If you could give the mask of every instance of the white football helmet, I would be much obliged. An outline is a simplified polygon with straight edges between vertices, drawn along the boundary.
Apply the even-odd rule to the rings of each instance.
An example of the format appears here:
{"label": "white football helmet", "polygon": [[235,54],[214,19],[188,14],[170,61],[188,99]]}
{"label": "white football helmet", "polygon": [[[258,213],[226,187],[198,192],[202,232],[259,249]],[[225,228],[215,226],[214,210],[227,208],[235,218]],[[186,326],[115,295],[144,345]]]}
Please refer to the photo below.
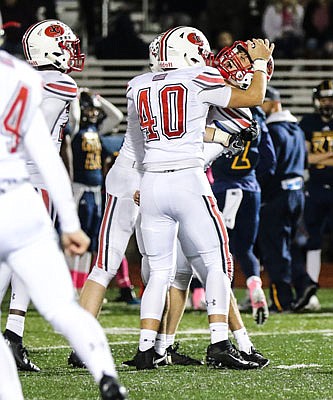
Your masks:
{"label": "white football helmet", "polygon": [[3,23],[1,11],[0,12],[0,46],[2,46],[4,41],[4,37],[5,33],[3,27]]}
{"label": "white football helmet", "polygon": [[73,71],[82,71],[84,64],[85,55],[80,52],[80,40],[67,25],[57,20],[45,20],[37,23],[28,28],[23,37],[22,42],[26,60],[33,66],[36,67],[51,65],[66,73]]}
{"label": "white football helmet", "polygon": [[212,54],[208,40],[202,32],[195,28],[183,26],[173,28],[164,33],[160,39],[159,44],[159,58],[158,62],[160,70],[177,69],[192,66],[203,66],[208,65],[212,57]]}
{"label": "white football helmet", "polygon": [[152,72],[158,72],[162,71],[162,70],[159,64],[159,57],[160,41],[164,33],[161,33],[153,39],[149,46],[149,65]]}
{"label": "white football helmet", "polygon": [[[248,54],[248,47],[246,42],[240,41],[236,41],[229,47],[225,47],[219,52],[215,58],[214,63],[221,74],[228,82],[242,89],[247,89],[250,85],[252,81],[254,71],[253,68],[253,62]],[[273,58],[271,56],[267,64],[267,80],[270,81],[274,68]]]}

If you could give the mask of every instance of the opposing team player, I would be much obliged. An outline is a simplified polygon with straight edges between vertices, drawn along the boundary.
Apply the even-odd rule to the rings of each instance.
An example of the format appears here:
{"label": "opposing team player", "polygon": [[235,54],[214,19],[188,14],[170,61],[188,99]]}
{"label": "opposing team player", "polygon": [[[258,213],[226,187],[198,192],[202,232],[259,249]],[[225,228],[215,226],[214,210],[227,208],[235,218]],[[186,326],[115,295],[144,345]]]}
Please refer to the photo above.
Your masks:
{"label": "opposing team player", "polygon": [[[230,282],[233,268],[232,257],[229,251],[227,233],[203,169],[203,134],[210,105],[225,107],[245,107],[263,103],[266,86],[267,63],[275,46],[266,40],[256,39],[247,42],[249,55],[253,61],[254,69],[252,83],[246,91],[225,85],[224,80],[216,69],[204,66],[211,53],[208,42],[201,32],[191,27],[176,27],[165,33],[160,42],[160,67],[166,72],[160,73],[148,73],[137,77],[130,81],[127,93],[129,108],[134,110],[145,138],[144,173],[141,184],[141,229],[149,263],[149,277],[141,305],[141,331],[136,368],[141,369],[154,368],[154,344],[159,327],[169,284],[175,272],[175,249],[177,234],[187,258],[199,253],[205,267],[197,271],[206,287],[206,302],[211,334],[211,344],[207,350],[207,363],[218,367],[241,368],[257,368],[258,364],[245,362],[238,352],[234,350],[228,338],[228,317],[230,298]],[[134,119],[129,124],[129,130],[138,131]]]}
{"label": "opposing team player", "polygon": [[[26,165],[26,157],[30,158],[38,168],[58,212],[61,229],[62,246],[70,254],[82,254],[88,248],[89,240],[81,229],[73,200],[69,178],[52,142],[49,130],[41,109],[42,95],[42,79],[34,70],[25,63],[1,51],[0,56],[0,85],[2,94],[0,104],[1,123],[0,130],[0,237],[1,244],[0,262],[6,263],[21,280],[37,309],[56,330],[65,336],[84,361],[100,387],[102,399],[126,399],[126,390],[117,383],[117,375],[106,337],[97,321],[76,303],[72,284],[63,254],[59,247],[56,234],[42,200],[29,181],[30,177]],[[4,366],[0,379],[0,398],[22,400],[23,396],[16,372],[13,366],[14,362],[4,345],[4,339],[0,333],[0,342],[1,362]]]}
{"label": "opposing team player", "polygon": [[[67,122],[70,102],[77,97],[77,86],[75,82],[68,74],[72,71],[82,71],[85,57],[80,50],[80,40],[67,25],[57,20],[45,20],[32,25],[26,32],[22,40],[25,57],[28,62],[38,70],[44,82],[42,103],[41,107],[46,119],[54,143],[59,152],[62,141],[63,129]],[[4,335],[13,352],[18,368],[22,370],[38,372],[39,368],[29,360],[27,352],[22,343],[24,328],[25,316],[30,300],[25,289],[20,280],[13,275],[11,281],[12,291],[9,314]],[[42,177],[35,163],[28,159],[27,164],[32,184],[41,195],[52,219],[55,220],[55,211],[50,200]],[[3,295],[11,275],[9,271],[2,271],[2,284],[0,291]]]}
{"label": "opposing team player", "polygon": [[[308,286],[303,297],[296,305],[296,309],[302,309],[308,304],[310,299],[316,292],[319,286],[319,278],[321,267],[321,256],[324,230],[328,228],[331,233],[333,232],[333,149],[332,142],[333,118],[333,80],[323,80],[313,91],[313,104],[315,109],[314,113],[305,115],[300,122],[300,127],[304,131],[308,152],[309,178],[306,191],[304,217],[305,225],[309,235],[306,246],[307,250],[306,257],[306,270],[312,280],[312,284]],[[312,300],[315,309],[320,308],[320,303],[315,296]]]}

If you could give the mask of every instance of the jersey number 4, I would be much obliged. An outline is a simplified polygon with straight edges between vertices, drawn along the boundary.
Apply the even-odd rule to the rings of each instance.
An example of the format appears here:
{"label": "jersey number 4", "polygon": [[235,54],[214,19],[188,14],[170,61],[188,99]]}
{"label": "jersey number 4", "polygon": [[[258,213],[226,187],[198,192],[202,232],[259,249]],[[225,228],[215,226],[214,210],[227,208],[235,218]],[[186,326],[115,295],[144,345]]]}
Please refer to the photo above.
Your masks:
{"label": "jersey number 4", "polygon": [[17,148],[19,144],[22,120],[27,104],[29,91],[27,87],[22,86],[18,88],[17,93],[13,98],[6,111],[6,115],[3,120],[4,133],[12,138],[11,142],[9,146],[9,151],[12,153],[16,152]]}
{"label": "jersey number 4", "polygon": [[[167,85],[158,91],[158,100],[160,112],[160,128],[162,135],[169,139],[176,139],[182,137],[186,131],[186,115],[187,89],[181,84],[175,85]],[[151,106],[151,95],[150,88],[144,88],[138,92],[138,109],[141,128],[145,134],[147,141],[151,141],[160,140],[160,135],[158,129],[157,116],[153,114]]]}

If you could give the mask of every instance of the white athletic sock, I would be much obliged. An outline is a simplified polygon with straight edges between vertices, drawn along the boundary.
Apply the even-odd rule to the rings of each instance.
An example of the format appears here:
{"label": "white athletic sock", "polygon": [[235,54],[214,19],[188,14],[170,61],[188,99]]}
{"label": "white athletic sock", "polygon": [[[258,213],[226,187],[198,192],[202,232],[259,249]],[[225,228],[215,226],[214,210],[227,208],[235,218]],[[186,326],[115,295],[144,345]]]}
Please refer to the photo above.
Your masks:
{"label": "white athletic sock", "polygon": [[166,345],[166,334],[162,334],[158,333],[156,337],[155,346],[155,351],[161,356],[165,354],[167,346]]}
{"label": "white athletic sock", "polygon": [[23,316],[18,315],[14,314],[9,314],[7,319],[6,328],[6,329],[11,331],[18,335],[18,336],[23,337],[25,322],[25,317]]}
{"label": "white athletic sock", "polygon": [[243,351],[248,354],[252,353],[251,352],[251,347],[254,347],[249,337],[245,327],[242,328],[234,331],[232,333],[237,343],[239,351]]}
{"label": "white athletic sock", "polygon": [[224,341],[228,339],[228,323],[218,322],[216,323],[210,323],[209,326],[210,331],[211,335],[211,344],[218,343],[216,342]]}
{"label": "white athletic sock", "polygon": [[140,332],[139,349],[140,351],[144,351],[148,350],[152,347],[154,347],[157,334],[157,332],[153,330],[143,329],[141,329]]}
{"label": "white athletic sock", "polygon": [[168,348],[168,347],[173,345],[175,341],[175,334],[167,334],[166,337],[166,348]]}
{"label": "white athletic sock", "polygon": [[321,251],[320,249],[318,250],[311,250],[307,251],[306,258],[306,269],[308,274],[312,280],[316,283],[318,284],[321,267]]}

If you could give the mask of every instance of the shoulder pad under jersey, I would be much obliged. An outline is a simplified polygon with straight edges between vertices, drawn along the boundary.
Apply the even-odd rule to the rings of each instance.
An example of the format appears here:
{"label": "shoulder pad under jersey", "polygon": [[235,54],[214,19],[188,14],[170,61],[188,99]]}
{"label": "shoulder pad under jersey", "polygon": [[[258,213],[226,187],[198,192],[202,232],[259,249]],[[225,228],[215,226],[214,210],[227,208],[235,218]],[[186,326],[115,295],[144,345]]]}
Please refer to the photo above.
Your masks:
{"label": "shoulder pad under jersey", "polygon": [[55,97],[65,101],[71,101],[77,97],[77,85],[75,81],[68,75],[57,71],[41,71],[44,83],[43,87],[45,92],[44,95],[46,97]]}

